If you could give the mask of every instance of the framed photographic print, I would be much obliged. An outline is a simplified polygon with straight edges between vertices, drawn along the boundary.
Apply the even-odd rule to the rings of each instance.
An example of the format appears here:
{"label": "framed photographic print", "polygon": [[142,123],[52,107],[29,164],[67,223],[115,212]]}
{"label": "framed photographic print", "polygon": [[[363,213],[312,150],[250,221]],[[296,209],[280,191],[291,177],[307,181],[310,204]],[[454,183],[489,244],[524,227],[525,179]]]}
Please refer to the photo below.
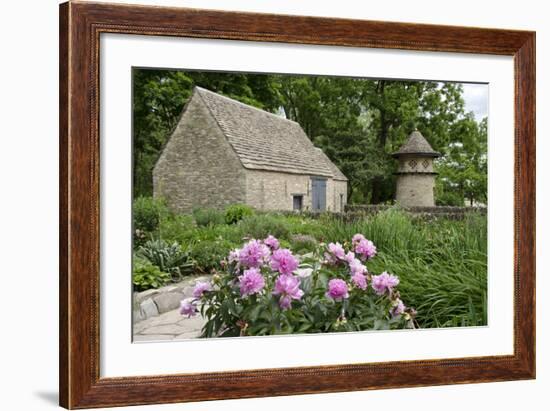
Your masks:
{"label": "framed photographic print", "polygon": [[535,377],[535,39],[534,32],[139,6],[67,2],[60,7],[60,404],[68,409],[527,379]]}

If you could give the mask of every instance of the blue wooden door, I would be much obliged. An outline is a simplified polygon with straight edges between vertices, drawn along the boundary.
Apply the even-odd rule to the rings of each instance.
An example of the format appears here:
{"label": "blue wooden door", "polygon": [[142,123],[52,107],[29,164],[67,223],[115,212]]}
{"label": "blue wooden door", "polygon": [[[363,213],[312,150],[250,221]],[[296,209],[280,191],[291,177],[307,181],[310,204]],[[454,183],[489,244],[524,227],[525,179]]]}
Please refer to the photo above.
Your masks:
{"label": "blue wooden door", "polygon": [[317,211],[322,211],[326,210],[326,179],[318,178],[312,178],[312,210]]}

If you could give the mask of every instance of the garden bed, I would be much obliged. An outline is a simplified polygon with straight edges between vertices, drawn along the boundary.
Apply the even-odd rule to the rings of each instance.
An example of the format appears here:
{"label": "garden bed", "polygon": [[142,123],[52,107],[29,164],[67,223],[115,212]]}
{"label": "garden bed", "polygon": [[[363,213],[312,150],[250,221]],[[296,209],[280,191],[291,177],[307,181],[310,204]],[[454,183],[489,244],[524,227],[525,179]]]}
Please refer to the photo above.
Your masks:
{"label": "garden bed", "polygon": [[[456,207],[437,207],[437,218],[419,218],[404,210],[382,206],[372,206],[373,212],[359,211],[353,219],[345,219],[333,214],[324,213],[313,216],[308,214],[255,212],[234,216],[231,222],[227,223],[224,212],[213,210],[201,210],[189,215],[172,214],[158,201],[149,199],[138,209],[134,208],[135,228],[134,242],[136,253],[152,239],[163,241],[166,247],[176,245],[186,259],[174,258],[183,268],[176,274],[165,277],[165,281],[178,280],[180,275],[188,275],[187,264],[192,264],[192,272],[203,274],[218,272],[224,268],[222,262],[232,250],[241,247],[244,242],[252,238],[262,239],[272,234],[280,240],[282,246],[297,254],[313,252],[322,243],[345,242],[358,232],[375,243],[379,251],[377,258],[368,263],[368,271],[377,272],[388,271],[400,276],[400,292],[404,300],[418,311],[416,320],[421,328],[437,327],[486,325],[487,261],[487,217],[484,209]],[[450,213],[461,214],[460,220],[449,217]]]}

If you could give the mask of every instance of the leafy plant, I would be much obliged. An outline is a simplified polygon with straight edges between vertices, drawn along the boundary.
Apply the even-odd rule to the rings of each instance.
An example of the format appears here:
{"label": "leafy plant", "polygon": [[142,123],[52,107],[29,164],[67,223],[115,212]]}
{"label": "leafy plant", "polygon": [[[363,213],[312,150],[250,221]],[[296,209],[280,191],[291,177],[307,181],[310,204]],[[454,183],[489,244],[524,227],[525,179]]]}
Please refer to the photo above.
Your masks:
{"label": "leafy plant", "polygon": [[140,247],[136,253],[138,257],[148,260],[152,264],[156,266],[162,271],[170,274],[173,280],[178,280],[194,271],[194,263],[188,252],[183,251],[179,244],[175,242],[171,244],[161,239],[147,241],[144,245]]}
{"label": "leafy plant", "polygon": [[231,253],[225,265],[226,271],[213,277],[213,283],[204,288],[208,292],[201,292],[199,297],[185,301],[187,314],[194,315],[199,308],[202,315],[207,321],[202,331],[202,337],[225,337],[230,336],[357,331],[369,329],[389,329],[412,328],[415,310],[405,307],[396,288],[398,281],[397,277],[384,273],[378,276],[368,274],[363,262],[372,257],[376,251],[372,243],[362,237],[350,244],[347,252],[338,244],[321,245],[312,258],[304,259],[300,265],[289,249],[280,249],[271,237],[263,241],[251,240],[240,249]]}
{"label": "leafy plant", "polygon": [[207,208],[197,208],[193,210],[193,216],[198,227],[199,226],[213,226],[215,225],[224,224],[225,220],[224,214],[218,210]]}
{"label": "leafy plant", "polygon": [[135,256],[133,263],[133,283],[135,291],[144,291],[153,288],[158,288],[168,283],[171,279],[170,274],[164,272],[158,267],[147,260]]}
{"label": "leafy plant", "polygon": [[249,206],[242,204],[234,204],[226,208],[225,213],[225,220],[226,224],[234,224],[240,221],[245,217],[250,216],[254,214],[254,210]]}
{"label": "leafy plant", "polygon": [[205,240],[194,243],[191,249],[190,254],[196,265],[197,270],[207,273],[213,270],[217,270],[222,267],[221,262],[227,255],[231,249],[232,250],[238,245],[227,240],[221,239],[217,239],[213,240]]}
{"label": "leafy plant", "polygon": [[281,239],[289,239],[290,233],[290,227],[285,217],[266,214],[261,215],[255,215],[244,218],[243,220],[239,222],[238,227],[242,238],[248,237],[249,238],[264,238],[271,235]]}
{"label": "leafy plant", "polygon": [[139,197],[134,200],[133,205],[134,242],[137,246],[143,244],[150,236],[153,233],[158,229],[160,222],[169,212],[163,200],[152,198],[154,197]]}

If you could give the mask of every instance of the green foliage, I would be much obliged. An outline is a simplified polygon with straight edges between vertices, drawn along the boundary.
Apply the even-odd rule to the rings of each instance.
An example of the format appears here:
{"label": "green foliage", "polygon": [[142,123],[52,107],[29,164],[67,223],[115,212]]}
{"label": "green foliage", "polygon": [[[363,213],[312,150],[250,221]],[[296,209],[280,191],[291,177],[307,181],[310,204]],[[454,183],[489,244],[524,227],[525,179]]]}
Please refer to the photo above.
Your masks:
{"label": "green foliage", "polygon": [[214,240],[206,240],[195,242],[191,248],[191,256],[195,262],[197,271],[198,270],[205,273],[211,272],[213,270],[219,270],[222,266],[221,261],[225,259],[231,250],[236,248],[237,244],[231,242],[223,239],[216,239]]}
{"label": "green foliage", "polygon": [[246,217],[254,215],[254,210],[250,206],[243,204],[233,204],[226,208],[225,213],[225,220],[226,224],[234,224]]}
{"label": "green foliage", "polygon": [[171,279],[170,274],[164,272],[157,266],[152,264],[148,260],[135,256],[133,262],[133,283],[135,291],[144,291],[153,288],[158,288],[168,283]]}
{"label": "green foliage", "polygon": [[[375,243],[380,251],[378,257],[368,264],[369,271],[378,272],[386,269],[402,278],[400,288],[404,300],[419,311],[416,320],[422,328],[462,325],[487,325],[486,303],[487,289],[487,217],[473,212],[463,220],[457,221],[440,218],[425,220],[410,215],[397,208],[392,209],[351,222],[325,215],[318,219],[307,218],[302,215],[275,213],[257,213],[231,225],[223,224],[196,226],[193,216],[172,214],[162,212],[158,228],[152,235],[163,240],[150,241],[142,246],[136,245],[136,254],[142,261],[146,260],[157,266],[161,272],[169,273],[174,280],[195,270],[205,272],[222,269],[220,261],[248,238],[265,238],[270,234],[278,238],[282,245],[302,254],[315,251],[318,242],[338,241],[342,243],[348,241],[355,233],[360,232]],[[188,256],[178,261],[183,250],[187,250]],[[196,267],[191,266],[196,259]]]}
{"label": "green foliage", "polygon": [[137,197],[133,203],[133,214],[134,230],[138,230],[145,233],[152,233],[158,229],[161,218],[167,215],[168,211],[163,200],[150,197]]}
{"label": "green foliage", "polygon": [[224,214],[217,210],[209,208],[197,208],[193,210],[193,216],[198,227],[199,226],[211,226],[215,225],[224,224],[225,220]]}
{"label": "green foliage", "polygon": [[161,219],[158,230],[158,236],[166,241],[170,243],[177,242],[181,244],[186,242],[189,238],[189,234],[196,228],[194,217],[190,215],[175,214],[171,214]]}
{"label": "green foliage", "polygon": [[438,204],[447,205],[464,205],[464,199],[469,200],[470,204],[479,203],[485,204],[487,200],[487,118],[478,124],[471,114],[453,124],[453,135],[457,137],[443,149],[444,156],[436,161],[436,168],[439,173],[436,186],[436,200]]}
{"label": "green foliage", "polygon": [[313,236],[305,234],[297,234],[291,236],[290,244],[290,248],[296,252],[302,254],[313,252],[317,249],[318,245],[317,240]]}
{"label": "green foliage", "polygon": [[261,239],[265,238],[269,235],[275,236],[276,238],[288,240],[290,235],[290,228],[288,222],[284,216],[264,214],[262,215],[255,215],[244,218],[238,225],[238,228],[241,234],[241,238],[257,238]]}
{"label": "green foliage", "polygon": [[[473,202],[482,202],[486,191],[486,169],[483,163],[483,156],[486,152],[486,123],[477,124],[471,115],[465,112],[461,84],[418,81],[376,80],[333,77],[227,73],[134,69],[134,195],[152,195],[152,169],[158,157],[195,85],[200,86],[270,112],[284,112],[286,118],[298,122],[315,145],[321,148],[348,178],[348,201],[363,203],[385,203],[394,196],[396,161],[389,155],[397,150],[414,128],[418,128],[435,149],[445,155],[440,171],[442,179],[437,191],[438,202],[449,202],[449,192],[457,191]],[[452,149],[457,142],[464,144],[460,151],[467,162],[463,170],[454,166],[455,154]]]}
{"label": "green foliage", "polygon": [[[303,262],[302,267],[312,269],[312,275],[299,279],[303,297],[293,300],[289,309],[281,309],[279,296],[273,294],[278,273],[274,272],[267,264],[260,267],[266,285],[260,293],[241,297],[240,288],[235,284],[236,266],[229,264],[226,272],[214,276],[214,289],[201,296],[201,313],[207,320],[202,333],[202,337],[226,337],[252,335],[266,335],[300,333],[340,332],[351,331],[413,328],[413,309],[392,317],[391,310],[399,297],[399,293],[395,290],[389,294],[377,295],[371,287],[364,290],[353,286],[350,281],[349,268],[344,264],[330,265],[323,262],[324,247],[318,247],[313,257]],[[340,279],[348,282],[349,298],[335,301],[326,296],[327,284],[330,279]]]}
{"label": "green foliage", "polygon": [[156,266],[162,271],[170,274],[173,280],[179,280],[185,276],[192,273],[194,268],[194,263],[188,252],[183,251],[181,247],[178,243],[174,243],[170,244],[164,240],[160,239],[146,241],[144,245],[138,248],[136,255],[140,258],[148,260],[152,264]]}

